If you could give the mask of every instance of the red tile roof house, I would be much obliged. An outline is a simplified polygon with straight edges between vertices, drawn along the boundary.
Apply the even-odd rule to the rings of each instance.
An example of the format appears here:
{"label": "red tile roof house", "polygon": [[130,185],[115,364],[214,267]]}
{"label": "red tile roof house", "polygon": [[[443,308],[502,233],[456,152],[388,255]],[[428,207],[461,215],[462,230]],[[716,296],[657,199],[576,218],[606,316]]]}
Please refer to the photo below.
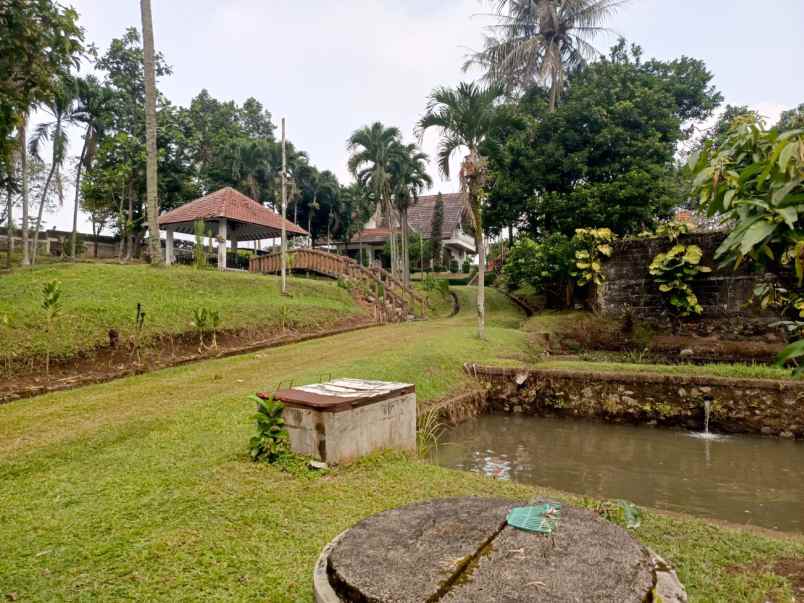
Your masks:
{"label": "red tile roof house", "polygon": [[[445,264],[455,259],[461,265],[466,257],[476,254],[474,238],[471,234],[471,219],[466,202],[465,193],[442,194],[444,210],[441,238]],[[379,207],[373,216],[345,247],[348,254],[354,257],[358,257],[361,247],[367,253],[370,262],[378,262],[391,233]],[[432,232],[432,224],[438,195],[419,196],[416,203],[408,208],[408,220],[411,233],[420,234],[423,240],[430,240]],[[393,216],[394,226],[399,229],[398,216]],[[344,244],[339,242],[338,246],[342,251]]]}
{"label": "red tile roof house", "polygon": [[[158,219],[160,230],[166,230],[165,262],[170,265],[174,260],[174,233],[193,234],[195,222],[201,220],[205,222],[205,229],[210,229],[219,242],[218,247],[218,267],[226,270],[226,241],[230,242],[232,249],[236,249],[238,242],[271,239],[280,237],[283,219],[279,214],[232,188],[226,187],[160,215]],[[284,220],[287,236],[308,236],[307,231],[288,220]]]}

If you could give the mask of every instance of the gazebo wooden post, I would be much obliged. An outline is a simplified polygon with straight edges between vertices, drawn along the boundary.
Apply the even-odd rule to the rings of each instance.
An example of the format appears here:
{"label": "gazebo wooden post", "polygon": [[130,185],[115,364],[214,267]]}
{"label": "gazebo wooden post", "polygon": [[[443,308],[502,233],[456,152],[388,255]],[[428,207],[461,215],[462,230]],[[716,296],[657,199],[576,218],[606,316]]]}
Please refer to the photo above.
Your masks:
{"label": "gazebo wooden post", "polygon": [[224,218],[219,219],[218,234],[218,268],[221,270],[225,270],[227,266],[226,250],[227,234],[227,219]]}
{"label": "gazebo wooden post", "polygon": [[165,264],[169,266],[175,261],[174,250],[174,235],[175,225],[168,225],[166,229],[165,261]]}

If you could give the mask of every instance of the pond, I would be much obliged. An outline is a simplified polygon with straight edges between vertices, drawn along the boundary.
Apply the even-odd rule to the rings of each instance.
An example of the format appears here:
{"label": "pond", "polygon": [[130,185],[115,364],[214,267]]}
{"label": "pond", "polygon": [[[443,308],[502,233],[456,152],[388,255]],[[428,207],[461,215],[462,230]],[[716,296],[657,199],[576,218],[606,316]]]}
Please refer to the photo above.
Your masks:
{"label": "pond", "polygon": [[469,420],[444,432],[433,458],[440,465],[599,498],[626,499],[645,506],[788,531],[804,532],[804,442],[745,436],[702,438],[688,432],[563,419],[491,414]]}

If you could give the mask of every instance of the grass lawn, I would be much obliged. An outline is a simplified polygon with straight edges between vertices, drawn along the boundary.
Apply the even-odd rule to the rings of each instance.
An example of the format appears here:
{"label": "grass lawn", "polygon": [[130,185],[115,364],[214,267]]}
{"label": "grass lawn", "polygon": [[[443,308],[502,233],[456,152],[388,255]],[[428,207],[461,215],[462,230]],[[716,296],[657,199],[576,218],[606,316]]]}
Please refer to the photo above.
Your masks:
{"label": "grass lawn", "polygon": [[[146,265],[123,265],[108,263],[45,264],[29,269],[20,269],[0,277],[0,317],[7,315],[9,327],[0,326],[0,342],[14,342],[17,357],[42,354],[47,340],[51,341],[51,352],[57,356],[68,356],[108,342],[108,329],[116,329],[124,341],[134,332],[137,303],[141,303],[146,314],[143,331],[144,343],[159,335],[174,335],[192,330],[193,310],[200,307],[220,311],[222,329],[244,329],[270,327],[280,325],[282,309],[286,308],[288,322],[297,328],[323,328],[346,316],[359,314],[361,310],[347,291],[330,282],[305,279],[291,279],[291,297],[280,296],[278,277],[206,270],[199,271],[189,267],[153,268]],[[45,333],[41,303],[41,291],[44,283],[54,280],[61,281],[63,310],[50,335]]]}
{"label": "grass lawn", "polygon": [[[366,515],[406,503],[434,497],[471,494],[527,499],[546,491],[444,469],[410,458],[390,454],[375,456],[320,476],[250,462],[245,454],[254,410],[246,395],[285,381],[308,382],[330,375],[414,381],[421,401],[428,401],[460,389],[467,382],[460,365],[467,360],[490,362],[526,351],[526,335],[518,328],[523,316],[501,296],[490,290],[487,342],[474,336],[473,289],[459,290],[463,311],[455,318],[393,325],[230,358],[212,360],[0,406],[0,597],[14,593],[18,600],[234,600],[311,601],[311,569],[323,544]],[[636,535],[676,566],[694,601],[791,601],[790,585],[769,569],[777,559],[804,555],[804,542],[724,529],[699,520],[648,513]]]}

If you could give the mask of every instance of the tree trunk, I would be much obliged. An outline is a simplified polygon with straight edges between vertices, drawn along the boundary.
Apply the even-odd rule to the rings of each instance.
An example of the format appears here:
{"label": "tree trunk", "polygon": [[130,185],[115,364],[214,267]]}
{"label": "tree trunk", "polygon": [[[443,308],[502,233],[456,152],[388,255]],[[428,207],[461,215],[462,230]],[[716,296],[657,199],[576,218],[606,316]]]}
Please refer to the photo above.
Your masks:
{"label": "tree trunk", "polygon": [[281,213],[282,217],[281,230],[281,247],[280,251],[281,267],[281,294],[286,296],[287,292],[287,235],[285,222],[287,207],[287,179],[286,140],[286,124],[284,116],[281,121],[282,137],[282,164],[281,187]]}
{"label": "tree trunk", "polygon": [[485,298],[484,294],[485,258],[485,249],[479,215],[475,218],[477,222],[475,238],[479,261],[478,269],[477,300],[478,326],[478,338],[485,339]]}
{"label": "tree trunk", "polygon": [[[45,205],[50,185],[56,168],[57,158],[57,154],[55,148],[54,148],[52,164],[44,186],[39,206],[37,220],[33,240],[33,247],[31,257],[31,263],[35,264],[37,259],[38,249],[37,249],[43,214],[43,210]],[[55,147],[55,138],[54,136],[54,145]]]}
{"label": "tree trunk", "polygon": [[81,153],[76,170],[75,190],[75,194],[71,240],[71,248],[70,255],[73,262],[77,260],[77,225],[79,209],[80,188],[80,184],[82,169],[86,154],[90,132],[90,127],[88,126],[85,135]]}
{"label": "tree trunk", "polygon": [[410,261],[408,233],[408,227],[407,208],[400,210],[401,217],[402,257],[402,263],[403,281],[405,285],[410,285]]}
{"label": "tree trunk", "polygon": [[22,265],[26,266],[30,265],[29,232],[28,228],[29,214],[29,185],[28,176],[27,132],[27,123],[28,117],[26,114],[18,131],[20,160],[21,183],[22,223],[22,244],[23,248],[22,261]]}
{"label": "tree trunk", "polygon": [[13,249],[14,248],[13,241],[13,235],[14,233],[12,212],[13,208],[13,197],[11,184],[9,184],[7,191],[7,221],[8,225],[7,234],[7,254],[6,265],[7,269],[11,270]]}
{"label": "tree trunk", "polygon": [[158,224],[157,173],[157,146],[156,91],[154,57],[154,41],[152,17],[150,0],[141,0],[141,9],[143,37],[145,88],[146,145],[147,149],[146,180],[150,262],[153,266],[161,264],[161,254],[160,237]]}
{"label": "tree trunk", "polygon": [[133,225],[133,199],[134,193],[133,180],[130,180],[128,187],[128,209],[126,227],[126,240],[127,238],[125,261],[127,262],[131,260],[133,255],[134,240]]}

